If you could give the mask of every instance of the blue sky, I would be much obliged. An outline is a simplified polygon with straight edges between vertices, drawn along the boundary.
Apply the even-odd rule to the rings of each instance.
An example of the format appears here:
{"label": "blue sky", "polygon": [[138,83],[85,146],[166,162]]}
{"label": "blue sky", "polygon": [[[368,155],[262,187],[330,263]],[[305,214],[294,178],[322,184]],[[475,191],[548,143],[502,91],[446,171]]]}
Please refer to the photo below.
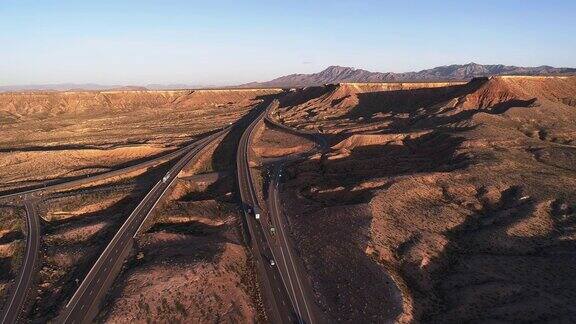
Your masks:
{"label": "blue sky", "polygon": [[576,1],[532,1],[510,0],[454,1],[343,1],[333,0],[303,1],[105,1],[54,1],[0,0],[0,85],[52,83],[85,83],[116,84],[182,83],[202,85],[226,85],[254,81],[262,81],[286,74],[317,72],[330,65],[351,66],[370,70],[399,72],[424,69],[440,65],[474,62],[488,64],[576,66]]}

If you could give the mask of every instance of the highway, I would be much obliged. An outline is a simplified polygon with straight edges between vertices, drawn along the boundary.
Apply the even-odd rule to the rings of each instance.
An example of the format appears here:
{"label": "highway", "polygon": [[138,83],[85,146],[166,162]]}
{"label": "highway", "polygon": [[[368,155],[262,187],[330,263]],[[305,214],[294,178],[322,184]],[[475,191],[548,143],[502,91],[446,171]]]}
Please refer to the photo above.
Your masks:
{"label": "highway", "polygon": [[[292,244],[287,234],[288,230],[287,220],[282,211],[282,206],[280,198],[281,178],[283,165],[289,162],[299,160],[328,148],[328,144],[324,137],[314,132],[297,130],[277,122],[270,117],[272,108],[279,106],[276,100],[266,112],[265,118],[267,123],[290,133],[307,138],[314,142],[316,146],[307,151],[282,158],[274,162],[268,188],[267,205],[269,220],[261,222],[268,241],[276,260],[285,285],[301,322],[307,323],[328,322],[322,312],[314,301],[314,292],[308,274],[302,262],[298,257]],[[271,227],[275,228],[275,235],[271,235]]]}
{"label": "highway", "polygon": [[179,156],[186,153],[198,146],[201,141],[197,141],[175,151],[144,162],[127,167],[103,173],[74,180],[57,183],[43,187],[20,191],[0,196],[0,199],[18,198],[22,198],[26,211],[26,222],[27,226],[26,245],[26,250],[22,266],[21,266],[14,286],[9,290],[10,294],[6,306],[3,310],[1,323],[12,323],[16,322],[24,304],[28,292],[36,269],[40,239],[40,222],[39,217],[36,212],[36,204],[37,196],[42,194],[42,192],[47,191],[61,190],[101,180],[157,165],[162,162]]}
{"label": "highway", "polygon": [[260,289],[266,313],[270,322],[275,323],[300,323],[302,322],[294,308],[283,283],[282,275],[278,270],[277,266],[271,265],[270,260],[274,258],[272,252],[269,247],[263,228],[255,218],[247,211],[248,207],[253,208],[258,205],[256,193],[253,186],[249,162],[249,146],[254,128],[264,117],[265,113],[261,112],[259,116],[255,118],[243,133],[239,143],[237,154],[237,171],[239,191],[245,217],[245,223],[248,228],[247,238],[248,244],[256,261],[257,275]]}
{"label": "highway", "polygon": [[196,146],[176,163],[166,174],[164,178],[158,181],[129,216],[99,257],[61,313],[57,321],[64,323],[87,323],[92,321],[99,311],[100,302],[120,271],[125,259],[130,253],[134,238],[140,231],[142,226],[165,193],[174,183],[178,174],[200,151],[214,140],[225,134],[229,129],[225,129],[198,141]]}
{"label": "highway", "polygon": [[[268,213],[269,221],[261,222],[266,229],[264,231],[267,235],[267,239],[276,259],[279,270],[283,273],[282,278],[285,279],[289,294],[298,314],[304,323],[316,323],[321,316],[321,313],[317,307],[313,299],[313,290],[304,267],[299,259],[295,257],[294,249],[289,240],[286,234],[286,220],[283,216],[279,193],[281,184],[280,180],[281,176],[282,164],[275,164],[268,189]],[[271,235],[270,227],[275,227],[276,235]]]}
{"label": "highway", "polygon": [[40,224],[38,215],[36,213],[36,204],[33,196],[24,196],[24,203],[26,211],[27,234],[26,235],[26,248],[22,266],[21,267],[15,283],[11,290],[12,293],[9,297],[7,306],[3,313],[1,323],[14,323],[18,321],[21,312],[28,292],[32,283],[38,260],[38,251],[40,243]]}
{"label": "highway", "polygon": [[61,190],[102,180],[127,173],[154,166],[164,161],[172,159],[186,153],[195,147],[198,142],[196,141],[184,147],[172,152],[147,161],[123,168],[122,168],[93,175],[87,175],[81,178],[55,183],[49,183],[33,189],[15,190],[11,190],[0,194],[0,199],[14,198],[40,192]]}

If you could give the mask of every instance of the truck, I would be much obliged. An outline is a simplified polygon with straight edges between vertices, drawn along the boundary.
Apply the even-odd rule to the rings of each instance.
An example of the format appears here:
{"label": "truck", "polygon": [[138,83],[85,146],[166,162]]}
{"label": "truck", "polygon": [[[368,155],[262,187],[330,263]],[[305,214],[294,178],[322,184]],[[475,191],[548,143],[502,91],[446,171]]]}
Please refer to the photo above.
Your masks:
{"label": "truck", "polygon": [[259,220],[260,218],[261,213],[260,209],[256,206],[254,206],[253,211],[253,212],[255,219]]}
{"label": "truck", "polygon": [[254,216],[255,219],[259,220],[260,218],[261,213],[258,207],[257,206],[251,207],[253,206],[247,206],[247,213]]}

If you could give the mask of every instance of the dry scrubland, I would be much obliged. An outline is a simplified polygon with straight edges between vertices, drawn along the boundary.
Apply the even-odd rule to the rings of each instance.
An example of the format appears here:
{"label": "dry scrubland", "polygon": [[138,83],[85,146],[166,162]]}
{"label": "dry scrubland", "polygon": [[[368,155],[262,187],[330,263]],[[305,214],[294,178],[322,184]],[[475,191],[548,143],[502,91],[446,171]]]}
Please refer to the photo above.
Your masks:
{"label": "dry scrubland", "polygon": [[67,300],[71,297],[79,283],[102,252],[115,233],[153,184],[154,179],[160,177],[167,169],[167,165],[161,165],[133,178],[124,179],[107,184],[52,193],[39,203],[38,213],[43,221],[40,260],[41,264],[31,296],[32,301],[28,307],[28,318],[34,321],[43,322],[57,316]]}
{"label": "dry scrubland", "polygon": [[[576,321],[576,110],[576,77],[495,77],[488,79],[477,79],[465,84],[344,84],[298,90],[285,96],[275,116],[287,125],[306,130],[319,130],[325,134],[332,146],[329,151],[288,167],[284,196],[285,205],[301,207],[287,209],[292,223],[291,234],[314,281],[314,288],[322,297],[317,301],[333,320],[375,322],[390,320],[425,322],[460,322]],[[402,299],[399,303],[392,297],[401,291]]]}
{"label": "dry scrubland", "polygon": [[4,303],[7,290],[11,287],[11,283],[16,277],[22,261],[22,257],[24,253],[25,237],[23,222],[25,213],[25,209],[8,204],[0,204],[0,293],[0,302]]}
{"label": "dry scrubland", "polygon": [[[288,166],[282,199],[290,221],[290,234],[312,280],[317,302],[331,321],[356,322],[402,322],[553,321],[576,322],[576,190],[576,77],[497,77],[460,83],[344,84],[295,90],[282,97],[274,118],[292,127],[324,133],[331,146],[329,150]],[[160,204],[107,299],[98,319],[111,322],[256,322],[262,320],[252,261],[243,244],[233,190],[236,146],[243,127],[237,127],[183,171],[168,199]],[[40,92],[0,94],[0,178],[4,180],[0,191],[112,169],[171,150],[241,117],[265,96],[280,93],[276,90],[205,90],[195,91]],[[41,264],[27,309],[28,320],[42,322],[54,318],[75,289],[75,278],[82,278],[143,195],[169,169],[169,162],[147,170],[93,185],[44,195],[38,207],[42,222]],[[0,292],[4,295],[20,264],[25,234],[23,229],[24,209],[4,202],[0,207]],[[253,145],[255,176],[266,192],[266,164],[286,155],[312,149],[310,141],[261,124],[256,131]]]}
{"label": "dry scrubland", "polygon": [[280,90],[247,90],[152,91],[48,92],[14,93],[0,93],[0,132],[4,135],[0,139],[0,178],[4,180],[0,185],[0,190],[22,187],[45,181],[79,176],[102,171],[139,159],[148,158],[187,143],[200,135],[214,130],[236,120],[265,96],[276,93]]}
{"label": "dry scrubland", "polygon": [[240,217],[232,192],[235,185],[232,168],[221,165],[221,159],[234,161],[235,151],[226,149],[233,146],[238,136],[238,129],[218,143],[205,149],[201,156],[186,167],[182,172],[170,194],[158,207],[150,223],[146,224],[147,231],[136,242],[136,247],[127,269],[121,276],[100,318],[108,322],[145,322],[152,321],[209,323],[213,322],[248,323],[259,321],[258,296],[251,260],[242,240]]}
{"label": "dry scrubland", "polygon": [[[261,90],[139,91],[0,93],[0,130],[4,136],[0,139],[1,191],[28,186],[50,180],[63,180],[90,173],[105,171],[136,163],[180,146],[239,119],[268,96],[278,94],[279,90]],[[183,178],[178,184],[168,204],[162,207],[155,225],[136,242],[137,250],[121,275],[115,289],[105,301],[108,305],[100,316],[113,322],[119,320],[204,320],[253,321],[257,319],[257,293],[253,284],[251,264],[238,234],[238,217],[231,198],[233,178],[221,178],[215,185],[193,186],[196,181]],[[89,185],[46,194],[39,198],[38,213],[42,220],[42,235],[39,271],[26,307],[26,316],[30,321],[42,322],[55,318],[87,272],[126,218],[156,181],[160,180],[173,162],[166,162],[153,167]],[[24,208],[1,205],[0,210],[0,264],[2,271],[0,283],[1,294],[17,273],[23,249]],[[202,166],[191,166],[182,175],[193,175],[203,170],[216,170],[226,174],[234,161],[236,140],[242,127],[236,127],[220,144],[212,147]]]}

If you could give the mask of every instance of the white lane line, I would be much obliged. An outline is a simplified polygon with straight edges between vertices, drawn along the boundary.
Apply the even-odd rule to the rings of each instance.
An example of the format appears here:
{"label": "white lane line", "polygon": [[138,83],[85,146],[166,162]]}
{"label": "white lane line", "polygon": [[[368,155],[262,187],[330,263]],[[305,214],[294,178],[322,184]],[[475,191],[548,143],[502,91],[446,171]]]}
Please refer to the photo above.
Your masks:
{"label": "white lane line", "polygon": [[[248,160],[249,160],[248,151],[248,142],[249,142],[255,125],[262,119],[263,115],[262,113],[261,117],[254,121],[249,127],[247,131],[249,132],[248,138],[246,142],[242,142],[243,137],[241,140],[241,144],[244,151],[241,161],[242,166],[246,171],[246,180],[248,187],[248,191],[249,197],[254,205],[257,201],[257,196],[252,186],[251,169],[250,171]],[[286,286],[284,277],[282,271],[278,271],[280,274],[285,287]],[[275,260],[277,259],[272,248],[270,250]],[[268,236],[266,231],[264,230],[264,235],[267,241],[268,240]],[[298,303],[296,298],[294,301],[294,305],[298,308]],[[292,295],[288,294],[291,300],[292,300]],[[302,322],[301,318],[299,322]],[[286,262],[284,258],[284,263]],[[289,275],[289,272],[286,273]],[[286,263],[284,266],[286,267]]]}
{"label": "white lane line", "polygon": [[[81,295],[85,293],[89,282],[93,276],[94,272],[98,272],[102,263],[105,263],[104,256],[109,256],[116,243],[118,243],[126,231],[133,225],[137,215],[139,214],[143,206],[147,206],[149,197],[155,192],[162,183],[162,181],[158,181],[146,195],[140,203],[129,216],[116,234],[99,257],[94,265],[90,270],[66,306],[67,310],[73,304],[72,310],[64,319],[64,323],[69,319],[75,306],[81,297]],[[194,144],[196,147],[200,142],[204,143],[220,136],[223,132],[221,131],[205,139],[201,140]],[[191,154],[192,151],[197,151],[193,147],[179,162],[185,160],[195,153]],[[108,272],[108,266],[104,267],[104,272]],[[108,263],[112,262],[111,258]],[[180,165],[178,162],[176,165]]]}
{"label": "white lane line", "polygon": [[290,271],[287,264],[286,258],[283,251],[282,246],[280,246],[280,250],[282,257],[284,267],[286,270],[286,274],[288,275],[288,279],[291,291],[292,291],[294,298],[295,305],[297,310],[299,314],[301,314],[297,296],[295,291],[294,288],[293,281],[290,274]]}
{"label": "white lane line", "polygon": [[[295,276],[296,277],[298,286],[299,286],[301,295],[305,305],[309,320],[312,322],[312,317],[311,317],[307,301],[299,278],[297,269],[295,267],[293,258],[290,247],[289,248],[288,242],[286,238],[281,219],[276,219],[278,220],[281,234],[284,241],[285,246],[288,251],[288,253]],[[280,218],[280,211],[278,208],[279,199],[278,196],[277,190],[273,198],[275,201],[276,217]],[[278,179],[276,179],[278,185]]]}
{"label": "white lane line", "polygon": [[8,316],[17,296],[17,291],[21,289],[20,287],[25,276],[26,268],[30,268],[30,259],[29,257],[31,252],[32,230],[32,220],[34,217],[33,215],[34,211],[33,207],[29,201],[25,199],[24,205],[25,205],[27,220],[28,234],[26,238],[26,259],[24,265],[25,268],[22,269],[21,275],[18,280],[16,287],[16,292],[10,297],[12,297],[9,305],[2,321],[4,324]]}

